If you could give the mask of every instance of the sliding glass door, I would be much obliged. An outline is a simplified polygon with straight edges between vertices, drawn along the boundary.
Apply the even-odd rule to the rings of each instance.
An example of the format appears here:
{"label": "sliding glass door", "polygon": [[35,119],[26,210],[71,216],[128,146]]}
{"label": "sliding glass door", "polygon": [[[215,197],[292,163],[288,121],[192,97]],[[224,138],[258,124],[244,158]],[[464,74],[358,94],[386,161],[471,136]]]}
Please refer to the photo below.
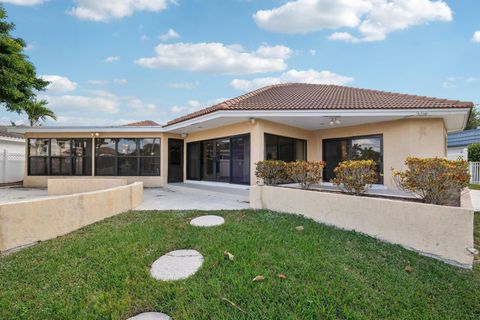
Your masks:
{"label": "sliding glass door", "polygon": [[241,136],[229,137],[218,139],[188,143],[187,146],[187,178],[191,180],[201,180],[243,184],[250,184],[250,140],[249,135],[243,135]]}

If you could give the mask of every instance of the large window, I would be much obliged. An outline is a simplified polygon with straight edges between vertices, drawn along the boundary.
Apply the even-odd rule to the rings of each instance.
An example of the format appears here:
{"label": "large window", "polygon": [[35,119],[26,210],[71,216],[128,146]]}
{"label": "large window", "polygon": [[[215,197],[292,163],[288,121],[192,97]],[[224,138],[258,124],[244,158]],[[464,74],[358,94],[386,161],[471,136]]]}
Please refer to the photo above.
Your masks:
{"label": "large window", "polygon": [[52,139],[46,138],[28,139],[29,148],[28,153],[28,175],[59,175],[66,176],[70,175],[87,176],[91,175],[91,160],[92,146],[91,139],[81,138],[77,139],[63,138],[58,138]]}
{"label": "large window", "polygon": [[324,175],[324,180],[329,181],[335,177],[334,170],[338,165],[339,162],[350,160],[374,160],[377,164],[377,171],[378,175],[377,182],[382,184],[383,162],[383,140],[382,135],[371,135],[373,136],[352,137],[333,139],[327,139],[323,141],[323,159],[326,163]]}
{"label": "large window", "polygon": [[160,138],[104,138],[100,139],[96,139],[96,160],[95,164],[97,176],[156,176],[160,175]]}
{"label": "large window", "polygon": [[269,134],[265,134],[265,160],[281,160],[287,162],[297,161],[301,161],[306,160],[307,156],[307,150],[306,141],[298,139],[280,136]]}

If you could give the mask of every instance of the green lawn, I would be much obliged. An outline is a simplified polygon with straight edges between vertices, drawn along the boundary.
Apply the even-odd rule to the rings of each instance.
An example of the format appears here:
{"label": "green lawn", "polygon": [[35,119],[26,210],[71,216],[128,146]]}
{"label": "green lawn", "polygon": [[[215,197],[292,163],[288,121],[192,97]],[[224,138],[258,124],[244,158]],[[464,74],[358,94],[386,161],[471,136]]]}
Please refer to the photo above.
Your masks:
{"label": "green lawn", "polygon": [[480,185],[476,184],[469,184],[469,189],[476,190],[480,190]]}
{"label": "green lawn", "polygon": [[[470,271],[462,270],[369,237],[328,227],[296,216],[268,212],[238,211],[234,212],[216,212],[226,218],[226,224],[213,228],[194,228],[187,223],[199,212],[129,212],[87,227],[67,236],[0,258],[0,319],[123,319],[143,311],[159,311],[167,313],[175,319],[442,319],[480,319],[480,268]],[[167,283],[154,280],[149,274],[150,264],[167,251],[190,247],[201,252],[206,259],[198,273],[186,280]],[[226,249],[235,255],[235,261],[225,259],[223,253]],[[252,282],[253,277],[262,274],[266,279],[262,282]],[[284,273],[288,279],[277,279],[277,273]],[[294,230],[297,225],[304,225],[304,231]],[[411,265],[412,272],[405,272],[406,265]]]}

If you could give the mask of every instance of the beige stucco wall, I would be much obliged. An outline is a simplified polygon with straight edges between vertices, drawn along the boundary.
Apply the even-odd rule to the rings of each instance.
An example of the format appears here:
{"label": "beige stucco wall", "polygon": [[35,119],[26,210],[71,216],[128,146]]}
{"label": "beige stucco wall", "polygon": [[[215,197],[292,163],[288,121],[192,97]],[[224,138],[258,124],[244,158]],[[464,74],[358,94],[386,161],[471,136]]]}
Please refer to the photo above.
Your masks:
{"label": "beige stucco wall", "polygon": [[0,251],[10,250],[19,247],[25,246],[39,241],[43,241],[67,234],[84,226],[135,208],[143,202],[143,186],[141,181],[133,184],[97,191],[22,201],[0,205]]}
{"label": "beige stucco wall", "polygon": [[[190,142],[207,140],[245,134],[250,134],[250,146],[251,150],[250,159],[250,178],[251,184],[256,184],[255,169],[255,164],[259,161],[264,160],[264,134],[267,133],[285,136],[307,140],[307,149],[310,155],[310,146],[312,149],[316,147],[312,142],[313,132],[273,122],[261,120],[256,120],[253,124],[248,121],[232,125],[224,126],[213,129],[192,133],[187,136],[185,140],[185,151],[186,149],[186,144]],[[184,175],[186,178],[186,160],[184,166]]]}
{"label": "beige stucco wall", "polygon": [[127,185],[127,179],[120,178],[112,179],[99,178],[81,179],[70,178],[64,179],[48,179],[48,195],[50,196],[71,194],[87,192],[100,190],[112,188]]}
{"label": "beige stucco wall", "polygon": [[446,133],[443,121],[442,119],[406,119],[394,121],[375,123],[358,126],[342,127],[316,131],[312,142],[316,145],[313,150],[315,159],[322,159],[322,143],[323,139],[379,134],[383,134],[383,141],[384,181],[385,185],[392,188],[396,187],[392,179],[391,168],[400,169],[404,168],[404,161],[408,156],[425,157],[446,157]]}
{"label": "beige stucco wall", "polygon": [[[405,158],[409,156],[428,157],[446,157],[446,134],[443,119],[405,119],[401,120],[327,129],[314,131],[310,131],[278,123],[261,120],[256,120],[253,124],[248,121],[207,130],[191,133],[184,139],[184,176],[186,180],[186,159],[187,153],[186,144],[190,142],[226,137],[244,134],[250,134],[251,155],[250,169],[250,178],[251,184],[256,184],[255,169],[255,164],[259,161],[264,159],[264,134],[267,133],[307,140],[307,160],[322,160],[322,140],[326,139],[377,134],[383,134],[384,162],[384,185],[395,189],[391,174],[391,168],[402,169]],[[127,179],[128,183],[135,181],[142,181],[145,187],[156,187],[166,185],[168,180],[168,138],[182,139],[180,135],[168,133],[146,133],[138,132],[132,133],[119,132],[115,133],[100,133],[99,138],[138,137],[161,137],[161,176],[144,176],[120,177]],[[47,179],[64,178],[87,178],[61,176],[57,177],[33,176],[28,176],[25,169],[24,186],[31,187],[47,187]],[[25,137],[46,137],[51,138],[70,137],[74,138],[79,137],[92,138],[91,134],[68,133],[30,134]],[[105,178],[116,178],[114,177],[101,177]]]}
{"label": "beige stucco wall", "polygon": [[471,267],[473,260],[473,256],[466,248],[473,248],[473,223],[474,213],[468,200],[463,197],[462,208],[433,205],[405,201],[347,195],[342,194],[277,187],[265,186],[251,186],[250,191],[250,206],[254,209],[266,209],[303,215],[316,221],[348,230],[355,230],[385,241],[401,245],[407,248],[465,267]]}

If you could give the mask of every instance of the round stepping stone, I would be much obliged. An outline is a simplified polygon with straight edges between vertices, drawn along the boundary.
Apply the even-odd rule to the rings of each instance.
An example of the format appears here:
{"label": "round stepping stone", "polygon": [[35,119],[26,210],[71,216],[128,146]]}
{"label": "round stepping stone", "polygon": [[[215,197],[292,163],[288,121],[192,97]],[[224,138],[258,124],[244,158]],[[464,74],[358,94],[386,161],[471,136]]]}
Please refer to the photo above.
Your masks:
{"label": "round stepping stone", "polygon": [[169,316],[163,313],[155,312],[144,312],[146,313],[142,313],[135,316],[127,319],[128,320],[171,320],[173,319]]}
{"label": "round stepping stone", "polygon": [[172,251],[162,256],[153,263],[150,271],[153,278],[159,280],[168,281],[184,279],[196,273],[203,263],[204,258],[197,250],[177,250],[176,251]]}
{"label": "round stepping stone", "polygon": [[209,227],[216,226],[224,224],[225,221],[223,217],[218,216],[214,215],[204,215],[206,216],[202,216],[192,219],[190,223],[190,224],[194,226],[205,227]]}

